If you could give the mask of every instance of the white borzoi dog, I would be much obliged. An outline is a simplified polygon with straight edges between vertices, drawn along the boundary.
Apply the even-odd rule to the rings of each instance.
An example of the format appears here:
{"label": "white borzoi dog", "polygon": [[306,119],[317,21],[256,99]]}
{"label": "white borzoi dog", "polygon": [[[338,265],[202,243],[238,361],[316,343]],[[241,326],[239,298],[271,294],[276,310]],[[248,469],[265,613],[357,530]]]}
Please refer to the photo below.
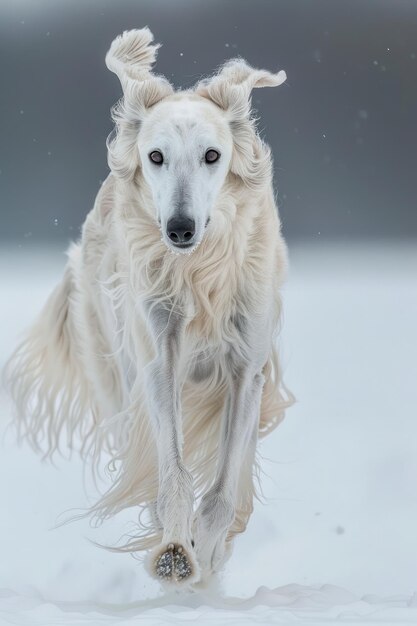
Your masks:
{"label": "white borzoi dog", "polygon": [[165,582],[184,585],[206,580],[218,571],[230,553],[233,536],[244,531],[253,509],[258,467],[255,454],[258,438],[274,430],[293,399],[282,383],[276,345],[281,309],[280,289],[286,268],[286,248],[274,199],[270,150],[257,135],[250,108],[251,89],[283,84],[286,74],[254,69],[241,59],[229,60],[216,75],[201,81],[192,89],[176,92],[165,78],[150,73],[157,49],[150,31],[146,28],[127,32],[114,40],[106,57],[107,66],[122,81],[123,97],[113,110],[116,129],[107,142],[110,171],[84,224],[80,241],[70,247],[64,276],[8,365],[7,376],[17,410],[20,431],[34,447],[51,456],[63,443],[81,446],[81,452],[97,461],[102,452],[111,454],[112,485],[90,512],[102,520],[128,507],[140,507],[139,532],[118,550],[131,551],[149,550],[147,564],[150,574]]}

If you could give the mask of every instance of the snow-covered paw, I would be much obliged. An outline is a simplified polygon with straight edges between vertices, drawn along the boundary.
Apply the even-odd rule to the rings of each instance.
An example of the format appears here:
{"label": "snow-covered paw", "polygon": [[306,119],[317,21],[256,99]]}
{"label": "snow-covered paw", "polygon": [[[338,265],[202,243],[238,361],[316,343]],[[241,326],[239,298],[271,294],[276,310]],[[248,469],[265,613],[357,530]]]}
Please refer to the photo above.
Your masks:
{"label": "snow-covered paw", "polygon": [[190,550],[187,551],[181,544],[175,543],[171,543],[151,554],[150,573],[156,578],[165,583],[181,584],[184,583],[188,584],[196,581],[199,577],[199,569],[196,561]]}

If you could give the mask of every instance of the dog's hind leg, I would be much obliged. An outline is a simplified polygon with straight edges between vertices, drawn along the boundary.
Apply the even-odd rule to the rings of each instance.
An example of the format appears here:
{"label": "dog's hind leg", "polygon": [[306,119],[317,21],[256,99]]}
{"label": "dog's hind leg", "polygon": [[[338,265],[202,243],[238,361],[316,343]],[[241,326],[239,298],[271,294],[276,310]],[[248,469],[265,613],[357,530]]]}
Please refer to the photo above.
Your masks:
{"label": "dog's hind leg", "polygon": [[163,529],[163,538],[162,545],[152,551],[148,560],[148,568],[151,574],[165,582],[174,583],[190,583],[198,580],[199,572],[191,541],[191,524],[193,512],[194,495],[191,476],[183,464],[182,451],[182,426],[180,396],[181,382],[178,371],[178,359],[183,341],[185,324],[183,316],[159,303],[153,303],[148,310],[148,322],[155,342],[156,356],[146,369],[147,396],[150,416],[154,430],[158,453],[159,475],[159,488],[156,506],[156,518],[161,522]]}

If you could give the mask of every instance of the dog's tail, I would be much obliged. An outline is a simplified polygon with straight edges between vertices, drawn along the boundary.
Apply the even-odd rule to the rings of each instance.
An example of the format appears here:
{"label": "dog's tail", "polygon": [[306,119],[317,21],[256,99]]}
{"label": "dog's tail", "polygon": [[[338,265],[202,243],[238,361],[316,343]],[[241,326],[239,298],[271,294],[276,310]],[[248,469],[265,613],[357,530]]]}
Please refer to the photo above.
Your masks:
{"label": "dog's tail", "polygon": [[71,331],[71,296],[72,288],[71,269],[67,266],[63,279],[50,295],[37,320],[28,331],[25,337],[7,363],[4,373],[4,382],[12,397],[16,411],[16,423],[19,437],[27,439],[36,451],[43,452],[45,456],[52,456],[60,447],[61,435],[66,435],[66,446],[72,447],[74,435],[78,428],[85,430],[85,422],[84,418],[89,406],[89,394],[88,383],[81,374],[75,353],[76,349],[74,335]]}

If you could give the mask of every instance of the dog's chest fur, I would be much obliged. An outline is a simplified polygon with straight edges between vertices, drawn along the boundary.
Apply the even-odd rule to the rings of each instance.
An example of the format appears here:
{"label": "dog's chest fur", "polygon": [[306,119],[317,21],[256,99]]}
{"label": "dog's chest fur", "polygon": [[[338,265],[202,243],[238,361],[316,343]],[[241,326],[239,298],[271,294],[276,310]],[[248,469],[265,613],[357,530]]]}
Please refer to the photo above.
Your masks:
{"label": "dog's chest fur", "polygon": [[253,246],[247,233],[240,232],[240,236],[232,231],[222,236],[208,234],[206,241],[188,258],[174,258],[168,280],[167,291],[175,290],[188,321],[186,331],[190,339],[204,340],[211,345],[217,345],[225,340],[231,339],[230,335],[236,330],[236,320],[245,316],[251,305],[251,301],[256,299],[257,286],[256,275],[257,266]]}
{"label": "dog's chest fur", "polygon": [[[125,275],[127,292],[132,295],[132,306],[138,310],[134,302],[159,300],[166,306],[176,308],[178,312],[186,317],[187,344],[192,352],[222,349],[235,342],[245,325],[245,321],[264,307],[267,299],[271,297],[274,251],[275,225],[256,203],[241,201],[238,208],[234,198],[219,209],[218,222],[210,225],[199,247],[190,255],[173,255],[161,240],[160,233],[154,220],[136,210],[134,206],[125,205],[118,227],[115,231],[118,254],[115,271]],[[110,214],[102,215],[102,219],[110,218]]]}

